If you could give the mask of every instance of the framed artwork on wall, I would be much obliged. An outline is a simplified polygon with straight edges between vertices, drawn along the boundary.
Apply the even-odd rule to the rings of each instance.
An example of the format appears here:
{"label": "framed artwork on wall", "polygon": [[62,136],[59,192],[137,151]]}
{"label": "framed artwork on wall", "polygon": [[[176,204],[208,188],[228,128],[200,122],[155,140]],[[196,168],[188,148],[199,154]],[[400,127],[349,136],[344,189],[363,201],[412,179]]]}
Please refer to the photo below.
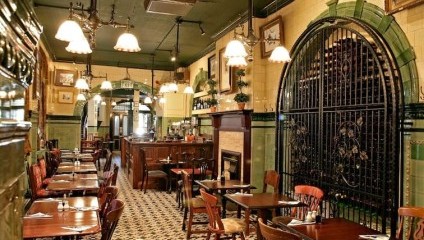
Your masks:
{"label": "framed artwork on wall", "polygon": [[56,69],[55,72],[55,77],[54,82],[56,86],[64,86],[73,87],[76,81],[78,76],[78,72],[73,70]]}
{"label": "framed artwork on wall", "polygon": [[392,14],[403,10],[409,8],[416,6],[416,5],[424,3],[424,0],[385,0],[385,9],[387,13]]}
{"label": "framed artwork on wall", "polygon": [[[280,16],[276,18],[267,23],[260,27],[260,31],[261,39],[265,40],[261,42],[261,58],[265,58],[270,56],[272,51],[278,46],[284,42],[283,35],[283,24],[281,16]],[[265,39],[270,39],[270,41],[265,41],[267,40]]]}
{"label": "framed artwork on wall", "polygon": [[208,58],[208,78],[211,79],[215,79],[216,77],[216,57],[217,56],[213,55],[212,56]]}
{"label": "framed artwork on wall", "polygon": [[59,91],[58,94],[58,102],[61,103],[67,103],[72,104],[73,102],[73,92],[65,91]]}
{"label": "framed artwork on wall", "polygon": [[225,48],[224,48],[219,51],[219,92],[222,93],[231,93],[232,91],[233,83],[232,85],[233,78],[233,74],[231,73],[235,70],[233,68],[228,66],[227,63],[228,60],[224,57]]}

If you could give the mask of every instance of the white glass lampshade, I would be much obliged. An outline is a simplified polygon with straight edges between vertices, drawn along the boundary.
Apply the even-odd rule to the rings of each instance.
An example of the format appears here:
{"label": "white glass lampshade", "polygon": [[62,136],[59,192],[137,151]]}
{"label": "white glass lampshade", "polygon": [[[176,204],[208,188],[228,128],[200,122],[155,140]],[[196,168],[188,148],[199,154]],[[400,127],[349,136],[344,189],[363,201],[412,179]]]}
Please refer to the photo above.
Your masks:
{"label": "white glass lampshade", "polygon": [[115,50],[129,52],[138,52],[142,49],[139,46],[137,38],[132,34],[128,32],[124,32],[126,33],[121,34],[117,41],[116,45],[114,47]]}
{"label": "white glass lampshade", "polygon": [[7,92],[5,91],[0,91],[0,98],[6,98],[7,96]]}
{"label": "white glass lampshade", "polygon": [[116,106],[117,104],[114,100],[111,102],[111,106]]}
{"label": "white glass lampshade", "polygon": [[283,46],[279,45],[281,46],[276,47],[272,52],[270,58],[269,56],[269,61],[279,63],[290,62],[291,60],[288,50]]}
{"label": "white glass lampshade", "polygon": [[186,86],[183,92],[183,93],[188,94],[194,94],[194,91],[192,87],[190,86]]}
{"label": "white glass lampshade", "polygon": [[107,103],[103,100],[101,103],[102,106],[105,106],[106,104]]}
{"label": "white glass lampshade", "polygon": [[151,104],[152,103],[152,99],[148,96],[144,99],[144,103],[147,104]]}
{"label": "white glass lampshade", "polygon": [[92,51],[86,38],[85,37],[83,38],[77,39],[73,41],[69,42],[69,44],[66,48],[67,51],[72,53],[81,54],[88,54],[92,53]]}
{"label": "white glass lampshade", "polygon": [[169,88],[168,85],[165,84],[161,86],[159,92],[162,93],[168,93],[169,92]]}
{"label": "white glass lampshade", "polygon": [[227,64],[228,66],[239,67],[246,67],[248,65],[246,60],[245,57],[231,57],[230,59],[229,57]]}
{"label": "white glass lampshade", "polygon": [[245,57],[249,54],[246,51],[245,47],[244,47],[242,42],[236,39],[232,39],[227,45],[225,50],[224,57],[228,58],[237,57]]}
{"label": "white glass lampshade", "polygon": [[84,95],[85,94],[79,93],[77,96],[77,100],[80,101],[86,101],[86,99]]}
{"label": "white glass lampshade", "polygon": [[84,35],[82,30],[79,24],[76,22],[72,20],[68,19],[61,24],[55,36],[56,39],[69,42],[84,38]]}
{"label": "white glass lampshade", "polygon": [[140,104],[139,107],[139,111],[150,111],[149,107],[143,104]]}
{"label": "white glass lampshade", "polygon": [[178,87],[177,84],[173,82],[174,83],[170,83],[168,86],[169,92],[177,92],[178,91]]}
{"label": "white glass lampshade", "polygon": [[75,88],[83,90],[88,90],[89,88],[89,86],[85,78],[82,77],[82,78],[77,79],[75,86]]}
{"label": "white glass lampshade", "polygon": [[166,98],[162,97],[159,99],[159,103],[162,104],[166,103]]}
{"label": "white glass lampshade", "polygon": [[114,89],[112,87],[112,85],[110,81],[106,79],[106,80],[103,81],[101,85],[100,89],[105,90],[110,90]]}
{"label": "white glass lampshade", "polygon": [[96,94],[93,98],[94,101],[96,102],[100,102],[102,99],[100,95],[98,94]]}

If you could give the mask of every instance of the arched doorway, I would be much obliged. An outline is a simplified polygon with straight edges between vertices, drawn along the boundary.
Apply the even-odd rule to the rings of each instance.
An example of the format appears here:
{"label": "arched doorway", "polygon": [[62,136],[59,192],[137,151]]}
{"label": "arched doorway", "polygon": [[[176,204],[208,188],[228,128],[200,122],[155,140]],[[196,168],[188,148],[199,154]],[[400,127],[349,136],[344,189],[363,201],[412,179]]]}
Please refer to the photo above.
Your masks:
{"label": "arched doorway", "polygon": [[396,213],[398,201],[400,141],[399,125],[403,100],[402,83],[399,77],[399,68],[390,47],[380,34],[367,24],[355,18],[342,16],[327,16],[312,23],[295,44],[292,53],[293,60],[285,68],[282,76],[277,104],[278,113],[277,132],[277,152],[276,165],[282,175],[282,191],[290,195],[295,185],[304,184],[318,186],[326,192],[326,200],[321,211],[328,217],[343,217],[384,232],[390,227],[392,234],[396,227]]}

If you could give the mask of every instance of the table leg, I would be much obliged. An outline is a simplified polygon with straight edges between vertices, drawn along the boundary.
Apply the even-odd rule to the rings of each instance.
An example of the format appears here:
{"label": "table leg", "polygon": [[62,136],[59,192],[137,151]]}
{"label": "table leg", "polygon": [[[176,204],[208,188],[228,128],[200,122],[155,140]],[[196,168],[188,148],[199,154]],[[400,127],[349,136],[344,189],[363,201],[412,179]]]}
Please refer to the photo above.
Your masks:
{"label": "table leg", "polygon": [[250,226],[249,228],[250,220],[250,209],[245,209],[245,222],[246,226],[245,231],[245,236],[248,237],[250,233]]}
{"label": "table leg", "polygon": [[263,240],[263,238],[260,231],[259,222],[259,218],[263,218],[262,219],[266,224],[267,220],[266,217],[266,213],[263,209],[259,209],[258,212],[258,220],[256,224],[256,228],[257,240]]}
{"label": "table leg", "polygon": [[221,190],[222,202],[222,208],[223,206],[222,213],[222,218],[226,218],[226,205],[227,199],[223,196],[226,194],[226,190]]}

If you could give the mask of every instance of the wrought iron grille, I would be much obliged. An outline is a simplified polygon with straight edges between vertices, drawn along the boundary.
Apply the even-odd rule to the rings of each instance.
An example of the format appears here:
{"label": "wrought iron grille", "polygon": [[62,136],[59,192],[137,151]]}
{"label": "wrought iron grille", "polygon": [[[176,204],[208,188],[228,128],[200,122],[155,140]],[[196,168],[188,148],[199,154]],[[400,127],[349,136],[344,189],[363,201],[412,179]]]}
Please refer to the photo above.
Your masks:
{"label": "wrought iron grille", "polygon": [[394,231],[396,227],[396,213],[398,198],[398,158],[399,154],[398,125],[401,88],[397,75],[396,67],[390,52],[383,39],[365,24],[349,18],[326,18],[313,23],[299,39],[294,47],[292,62],[285,67],[280,84],[278,107],[277,165],[282,177],[282,191],[287,194],[293,194],[294,185],[305,184],[317,186],[323,189],[326,194],[326,199],[322,206],[322,212],[327,217],[343,217],[384,232],[389,228]]}

